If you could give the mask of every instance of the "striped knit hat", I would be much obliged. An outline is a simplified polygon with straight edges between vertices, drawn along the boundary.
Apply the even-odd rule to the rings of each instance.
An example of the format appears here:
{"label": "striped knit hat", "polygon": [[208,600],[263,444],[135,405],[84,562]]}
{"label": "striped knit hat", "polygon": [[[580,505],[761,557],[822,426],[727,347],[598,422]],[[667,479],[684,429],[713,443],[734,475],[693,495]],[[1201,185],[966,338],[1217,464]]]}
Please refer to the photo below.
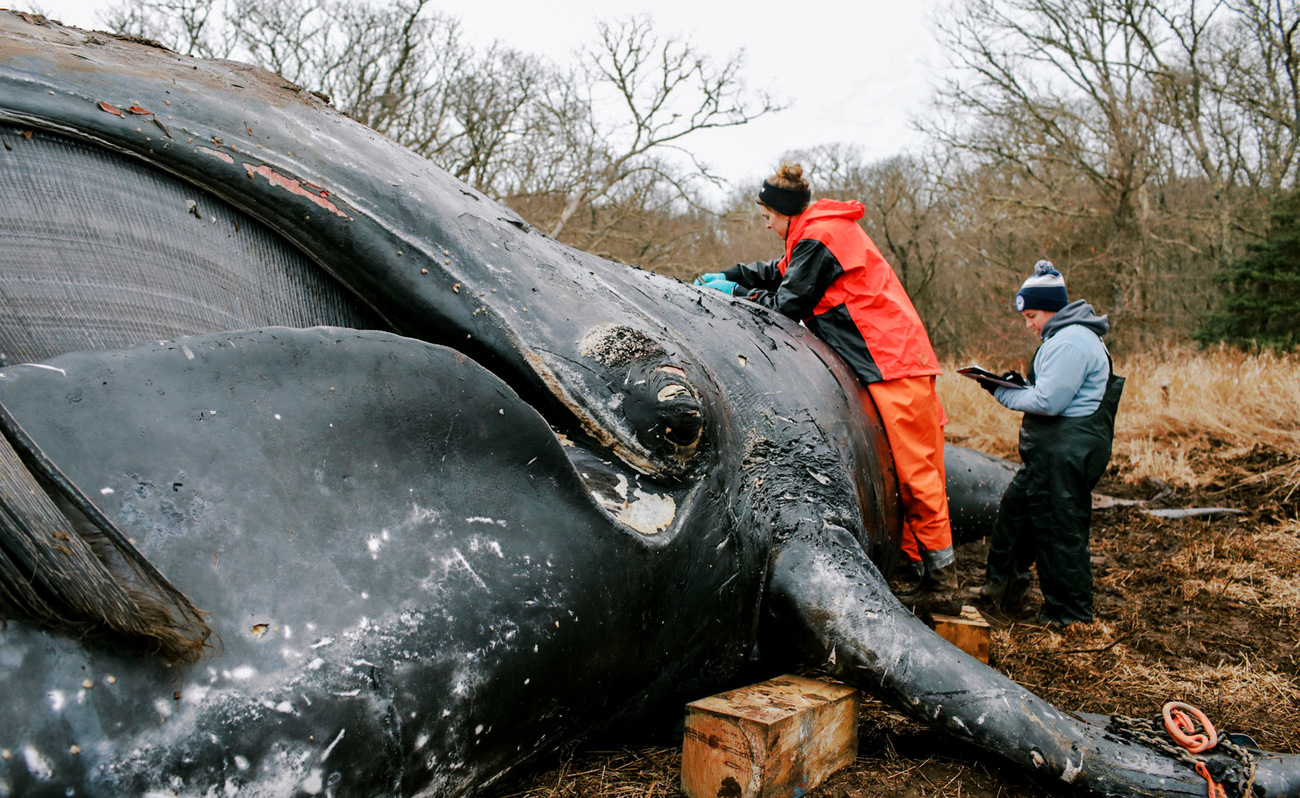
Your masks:
{"label": "striped knit hat", "polygon": [[1034,274],[1024,282],[1016,296],[1015,305],[1017,311],[1032,310],[1041,310],[1055,313],[1065,307],[1070,302],[1063,277],[1050,261],[1040,260],[1035,264]]}

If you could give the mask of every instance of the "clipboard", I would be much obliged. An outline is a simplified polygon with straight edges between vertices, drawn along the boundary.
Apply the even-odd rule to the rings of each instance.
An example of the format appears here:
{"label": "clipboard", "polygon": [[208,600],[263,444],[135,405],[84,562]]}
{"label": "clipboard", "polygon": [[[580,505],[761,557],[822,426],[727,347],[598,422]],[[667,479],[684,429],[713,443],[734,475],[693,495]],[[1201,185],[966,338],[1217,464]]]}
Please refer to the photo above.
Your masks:
{"label": "clipboard", "polygon": [[995,374],[977,366],[969,366],[955,370],[961,375],[975,380],[982,383],[986,383],[1015,389],[1023,389],[1029,387],[1027,386],[1005,380],[999,375]]}

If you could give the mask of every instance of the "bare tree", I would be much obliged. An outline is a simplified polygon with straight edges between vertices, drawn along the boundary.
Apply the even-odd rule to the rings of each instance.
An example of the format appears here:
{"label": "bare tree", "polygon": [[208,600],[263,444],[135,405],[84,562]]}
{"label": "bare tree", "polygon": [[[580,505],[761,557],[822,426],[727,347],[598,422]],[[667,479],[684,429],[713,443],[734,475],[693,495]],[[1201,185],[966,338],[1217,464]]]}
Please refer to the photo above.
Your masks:
{"label": "bare tree", "polygon": [[524,139],[546,140],[539,100],[558,79],[555,70],[537,59],[495,44],[481,55],[462,42],[457,21],[432,11],[428,0],[394,0],[388,3],[348,2],[344,0],[130,0],[114,8],[107,21],[118,32],[153,38],[178,51],[203,56],[233,57],[253,62],[327,96],[345,113],[431,160],[489,195],[513,194],[530,178],[529,157],[540,158],[549,148],[527,147]]}
{"label": "bare tree", "polygon": [[473,54],[460,43],[456,21],[430,11],[428,0],[398,0],[390,5],[327,0],[130,0],[111,9],[106,22],[116,31],[155,39],[175,50],[204,57],[236,58],[256,63],[296,83],[328,95],[343,112],[429,157],[448,145],[457,135],[448,86],[466,71]]}
{"label": "bare tree", "polygon": [[449,79],[449,93],[459,131],[450,150],[451,156],[437,159],[444,168],[482,191],[498,197],[517,192],[528,176],[528,159],[542,155],[542,149],[535,145],[547,139],[537,105],[556,79],[553,70],[538,59],[507,48],[492,46],[473,68]]}
{"label": "bare tree", "polygon": [[[582,61],[561,98],[549,105],[559,113],[580,115],[563,119],[571,127],[571,172],[563,188],[565,202],[549,232],[557,238],[579,210],[596,202],[618,200],[617,188],[630,188],[634,196],[651,176],[682,199],[693,201],[692,180],[719,181],[681,142],[701,130],[742,125],[762,115],[779,109],[779,105],[764,95],[751,100],[739,79],[744,57],[738,54],[717,65],[688,42],[655,33],[650,17],[640,16],[613,23],[598,23],[598,43],[582,52]],[[667,168],[669,155],[682,156],[691,166],[684,172]]]}
{"label": "bare tree", "polygon": [[1297,32],[1300,28],[1300,10],[1294,0],[1237,0],[1228,4],[1236,14],[1217,59],[1222,69],[1222,95],[1244,118],[1246,134],[1237,138],[1241,149],[1240,160],[1247,169],[1253,184],[1275,190],[1283,190],[1296,184],[1300,143],[1300,56],[1297,52]]}
{"label": "bare tree", "polygon": [[[937,139],[963,155],[968,167],[954,186],[971,203],[993,202],[1024,219],[1018,236],[1003,222],[999,227],[1020,257],[1032,256],[1026,243],[1035,240],[1083,278],[1077,281],[1127,323],[1153,326],[1194,308],[1180,306],[1160,287],[1176,280],[1204,292],[1215,260],[1200,218],[1211,215],[1202,194],[1185,191],[1189,176],[1178,166],[1191,160],[1227,172],[1232,166],[1200,144],[1191,126],[1181,138],[1172,127],[1172,110],[1180,108],[1183,120],[1207,110],[1205,73],[1191,68],[1203,60],[1212,7],[1179,16],[1174,10],[1190,5],[1172,0],[966,0],[942,27],[959,69],[941,93],[941,106],[955,123],[930,126]],[[1169,203],[1182,199],[1191,204],[1174,214]],[[973,186],[986,194],[972,196]]]}
{"label": "bare tree", "polygon": [[[1062,193],[1050,180],[1063,174],[1084,176],[1106,202],[1117,230],[1127,230],[1139,221],[1140,191],[1151,180],[1154,119],[1148,74],[1156,67],[1142,32],[1150,29],[1157,14],[1156,0],[972,0],[944,28],[962,69],[942,93],[950,109],[974,115],[977,126],[934,131],[947,142],[979,157],[1016,164],[1030,184],[1043,188],[1036,200],[1050,210],[1070,212],[1053,204]],[[1039,167],[1054,164],[1066,166],[1065,173]]]}
{"label": "bare tree", "polygon": [[926,295],[934,281],[939,255],[939,232],[934,224],[942,200],[935,193],[942,188],[927,176],[919,159],[907,156],[897,156],[870,163],[863,162],[860,150],[843,144],[831,144],[789,154],[782,160],[802,163],[814,180],[817,195],[861,200],[867,210],[862,225],[886,256],[914,301]]}
{"label": "bare tree", "polygon": [[108,9],[104,18],[105,25],[112,31],[156,41],[178,52],[205,58],[230,58],[238,46],[234,32],[226,25],[225,0],[128,0]]}
{"label": "bare tree", "polygon": [[255,61],[293,81],[328,94],[339,108],[364,124],[431,158],[446,148],[458,133],[448,89],[451,82],[466,69],[473,56],[460,42],[456,21],[430,11],[427,0],[399,0],[391,5],[374,5],[336,0],[232,0],[230,23],[242,48]]}

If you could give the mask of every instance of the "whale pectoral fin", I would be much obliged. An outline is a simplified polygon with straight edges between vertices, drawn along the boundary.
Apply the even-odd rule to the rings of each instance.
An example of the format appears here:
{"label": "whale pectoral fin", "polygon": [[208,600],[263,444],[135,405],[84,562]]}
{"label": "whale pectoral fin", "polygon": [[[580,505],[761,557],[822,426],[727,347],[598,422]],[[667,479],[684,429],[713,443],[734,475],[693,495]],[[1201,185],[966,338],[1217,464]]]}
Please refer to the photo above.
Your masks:
{"label": "whale pectoral fin", "polygon": [[161,657],[170,664],[192,664],[202,657],[211,631],[201,612],[153,566],[139,552],[59,470],[0,403],[0,618],[63,631],[77,637],[110,637],[126,647]]}
{"label": "whale pectoral fin", "polygon": [[[848,532],[827,524],[815,540],[795,535],[775,555],[766,599],[765,624],[782,630],[785,644],[798,647],[808,663],[819,663],[826,672],[875,696],[921,722],[1003,756],[1017,764],[1095,795],[1204,796],[1207,782],[1190,766],[1160,751],[1118,737],[1052,705],[942,640],[892,596],[883,578]],[[1263,754],[1254,781],[1269,795],[1300,795],[1300,757]],[[1227,761],[1210,764],[1235,777],[1246,783],[1239,765]]]}

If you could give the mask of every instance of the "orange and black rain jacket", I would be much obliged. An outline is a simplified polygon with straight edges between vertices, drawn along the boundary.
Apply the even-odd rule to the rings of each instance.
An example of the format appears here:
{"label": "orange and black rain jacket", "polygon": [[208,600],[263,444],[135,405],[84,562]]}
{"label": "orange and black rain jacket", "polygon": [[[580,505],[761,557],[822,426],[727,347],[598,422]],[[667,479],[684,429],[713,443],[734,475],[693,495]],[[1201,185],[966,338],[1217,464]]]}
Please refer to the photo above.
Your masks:
{"label": "orange and black rain jacket", "polygon": [[790,221],[784,256],[774,261],[740,264],[724,272],[725,277],[750,290],[738,294],[802,322],[841,356],[865,383],[936,374],[941,372],[924,326],[892,268],[857,222],[865,214],[862,202],[821,199]]}

